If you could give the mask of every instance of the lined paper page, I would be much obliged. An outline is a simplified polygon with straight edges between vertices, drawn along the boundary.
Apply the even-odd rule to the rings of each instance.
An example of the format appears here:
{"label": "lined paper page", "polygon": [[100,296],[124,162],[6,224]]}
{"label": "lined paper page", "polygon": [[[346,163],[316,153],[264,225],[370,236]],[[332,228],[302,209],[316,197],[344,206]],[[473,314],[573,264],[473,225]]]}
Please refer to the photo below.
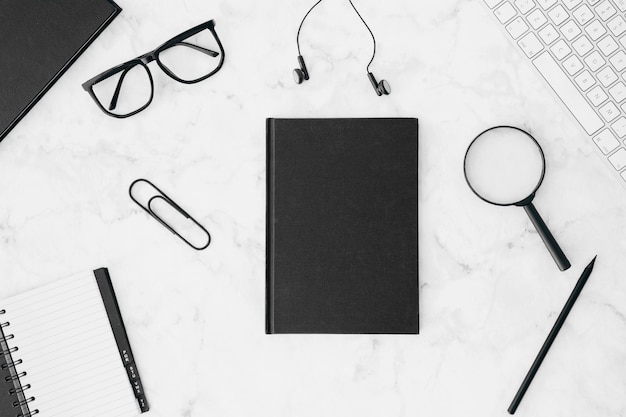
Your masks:
{"label": "lined paper page", "polygon": [[38,409],[40,417],[135,417],[141,413],[121,359],[98,287],[93,272],[68,278],[0,302],[0,309],[7,310],[3,318],[11,324],[4,329],[6,334],[13,334],[15,339],[9,340],[9,345],[20,349],[12,355],[14,360],[22,359],[22,363],[16,366],[17,371],[28,373],[21,380],[22,386],[29,384],[33,387],[25,392],[27,398],[34,396],[36,400],[28,405],[31,411]]}

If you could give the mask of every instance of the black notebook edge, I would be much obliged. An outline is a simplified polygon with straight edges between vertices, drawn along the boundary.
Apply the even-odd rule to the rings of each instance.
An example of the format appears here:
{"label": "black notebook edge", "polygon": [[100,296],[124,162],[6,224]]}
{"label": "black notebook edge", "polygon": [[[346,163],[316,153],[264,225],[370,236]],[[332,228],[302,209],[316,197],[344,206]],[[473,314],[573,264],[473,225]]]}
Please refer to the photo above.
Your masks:
{"label": "black notebook edge", "polygon": [[418,187],[417,190],[417,203],[416,207],[417,225],[418,232],[416,237],[417,241],[417,293],[418,291],[417,300],[417,335],[421,334],[420,333],[420,299],[421,293],[420,289],[419,258],[420,260],[419,253],[419,196],[419,165],[420,167],[419,160],[419,119],[415,117],[417,135],[416,139],[417,153],[417,172],[416,170]]}
{"label": "black notebook edge", "polygon": [[273,272],[272,268],[273,252],[271,246],[273,243],[273,206],[272,202],[273,198],[273,177],[274,173],[273,164],[274,121],[272,117],[266,120],[266,326],[265,333],[270,334],[274,333],[274,322],[273,305],[272,301],[273,297]]}
{"label": "black notebook edge", "polygon": [[[11,350],[8,345],[6,336],[3,329],[11,324],[9,323],[3,323],[0,327],[0,355],[2,355],[5,362],[4,366],[9,370],[12,380],[13,381],[4,381],[8,383],[12,382],[19,405],[21,415],[26,416],[32,415],[29,408],[28,402],[24,394],[24,390],[21,385],[20,376],[18,375],[14,365],[16,363],[13,359]],[[4,314],[4,310],[0,310],[0,314]],[[16,407],[14,403],[13,405],[14,409]]]}
{"label": "black notebook edge", "polygon": [[0,143],[11,131],[52,87],[58,80],[80,56],[106,28],[121,12],[123,9],[112,0],[107,0],[113,8],[112,13],[81,47],[76,52],[56,74],[52,78],[44,87],[29,103],[18,115],[0,134]]}
{"label": "black notebook edge", "polygon": [[127,372],[132,389],[137,400],[142,413],[149,411],[149,407],[132,352],[130,344],[112,284],[109,273],[107,268],[98,268],[94,273],[112,330],[115,338],[122,362]]}
{"label": "black notebook edge", "polygon": [[[319,118],[266,118],[266,304],[266,313],[265,334],[275,334],[274,323],[273,289],[274,285],[273,278],[273,267],[272,263],[273,259],[273,252],[272,248],[273,244],[273,201],[274,197],[273,192],[274,158],[273,158],[275,123],[276,120],[310,120]],[[417,240],[418,250],[418,265],[417,286],[418,290],[417,301],[417,315],[416,332],[407,334],[420,335],[420,289],[419,274],[419,234]],[[392,117],[388,118],[374,117],[366,117],[361,119],[373,120],[388,119],[395,119],[414,120],[416,124],[418,155],[418,169],[417,174],[419,183],[419,119],[412,117]],[[417,205],[417,213],[419,223],[419,204]],[[332,118],[335,119],[356,119],[354,118]]]}

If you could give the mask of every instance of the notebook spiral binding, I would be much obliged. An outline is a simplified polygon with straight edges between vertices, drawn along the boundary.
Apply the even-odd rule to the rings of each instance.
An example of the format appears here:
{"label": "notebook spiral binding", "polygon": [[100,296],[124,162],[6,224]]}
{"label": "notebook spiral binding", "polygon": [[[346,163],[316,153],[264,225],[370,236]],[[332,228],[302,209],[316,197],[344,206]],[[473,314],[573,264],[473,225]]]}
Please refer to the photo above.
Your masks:
{"label": "notebook spiral binding", "polygon": [[[0,325],[0,355],[5,356],[5,363],[0,367],[4,370],[8,369],[11,375],[4,378],[5,382],[13,386],[9,391],[10,395],[15,395],[19,399],[12,404],[14,408],[20,408],[20,412],[15,417],[30,417],[40,413],[38,409],[30,410],[28,404],[36,400],[34,396],[26,398],[24,392],[32,387],[30,384],[22,385],[20,379],[28,374],[25,372],[18,372],[16,366],[23,363],[22,359],[13,360],[12,354],[18,351],[18,346],[9,347],[8,341],[14,338],[14,334],[5,335],[4,329],[10,326],[10,322],[2,322]],[[6,310],[2,309],[0,315],[6,314]]]}

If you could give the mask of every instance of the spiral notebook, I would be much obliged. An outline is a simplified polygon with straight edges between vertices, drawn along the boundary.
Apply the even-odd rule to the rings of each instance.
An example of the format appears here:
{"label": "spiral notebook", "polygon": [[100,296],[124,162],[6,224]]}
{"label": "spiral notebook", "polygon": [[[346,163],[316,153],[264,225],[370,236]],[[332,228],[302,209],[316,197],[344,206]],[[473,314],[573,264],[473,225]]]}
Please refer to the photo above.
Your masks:
{"label": "spiral notebook", "polygon": [[149,410],[138,374],[107,269],[102,268],[90,273],[73,276],[13,297],[0,301],[0,416],[39,417],[70,417],[75,416],[104,417],[132,417]]}

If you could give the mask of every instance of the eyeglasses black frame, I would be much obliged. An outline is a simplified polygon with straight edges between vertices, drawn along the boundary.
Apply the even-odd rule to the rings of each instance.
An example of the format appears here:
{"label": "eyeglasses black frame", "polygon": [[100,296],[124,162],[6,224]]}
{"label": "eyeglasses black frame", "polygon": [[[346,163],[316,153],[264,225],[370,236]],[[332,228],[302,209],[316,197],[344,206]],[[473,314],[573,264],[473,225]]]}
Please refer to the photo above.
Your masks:
{"label": "eyeglasses black frame", "polygon": [[[165,74],[177,81],[186,84],[194,84],[202,81],[210,77],[219,71],[223,65],[225,56],[225,52],[220,39],[215,30],[215,22],[213,19],[192,28],[170,39],[155,49],[136,58],[109,69],[90,79],[82,84],[83,89],[89,93],[92,98],[103,112],[108,115],[117,118],[126,118],[134,115],[142,111],[151,104],[154,94],[154,83],[152,75],[147,65],[152,61],[156,61],[158,65]],[[216,68],[208,74],[194,80],[185,80],[178,77],[160,60],[159,55],[162,52],[176,45],[184,44],[190,47],[204,49],[190,44],[183,43],[184,40],[206,29],[210,30],[215,38],[220,50],[220,61]],[[146,71],[148,75],[151,87],[151,93],[148,102],[140,108],[127,114],[122,115],[113,113],[105,108],[96,96],[93,90],[93,86],[98,83],[121,71],[127,71],[140,64]],[[112,103],[117,102],[116,97],[119,92],[125,74],[122,74],[114,95]],[[217,56],[216,52],[208,50],[202,51],[212,56]]]}

